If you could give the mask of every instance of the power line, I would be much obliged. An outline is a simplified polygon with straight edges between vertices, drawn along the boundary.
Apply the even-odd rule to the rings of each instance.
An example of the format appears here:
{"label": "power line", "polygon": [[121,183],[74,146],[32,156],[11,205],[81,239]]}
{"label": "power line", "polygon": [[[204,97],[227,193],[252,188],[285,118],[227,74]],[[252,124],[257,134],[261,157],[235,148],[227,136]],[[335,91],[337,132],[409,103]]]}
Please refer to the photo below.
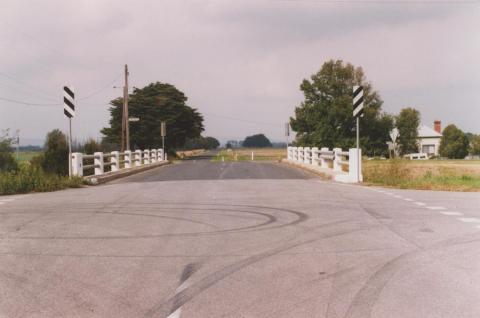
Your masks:
{"label": "power line", "polygon": [[53,104],[55,103],[46,104],[48,103],[43,104],[39,103],[34,103],[22,101],[17,100],[8,98],[0,97],[0,101],[1,100],[13,103],[20,104],[28,106],[36,106],[47,107],[58,106],[62,105],[61,103]]}
{"label": "power line", "polygon": [[123,74],[119,74],[115,79],[104,86],[98,90],[84,97],[78,98],[79,101],[85,100],[94,96],[100,93],[106,89],[109,88],[111,88],[111,85],[115,83]]}

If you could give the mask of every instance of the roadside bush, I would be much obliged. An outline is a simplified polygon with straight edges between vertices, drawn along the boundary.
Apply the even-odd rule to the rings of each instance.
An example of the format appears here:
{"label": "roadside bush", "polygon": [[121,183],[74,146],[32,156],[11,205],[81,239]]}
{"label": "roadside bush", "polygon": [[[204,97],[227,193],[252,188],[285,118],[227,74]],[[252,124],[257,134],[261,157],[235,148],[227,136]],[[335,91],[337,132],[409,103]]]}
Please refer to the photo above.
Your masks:
{"label": "roadside bush", "polygon": [[3,136],[0,136],[0,171],[9,171],[16,170],[18,169],[18,165],[13,155],[13,150],[11,146],[12,142],[12,140],[8,135],[8,129],[4,134]]}
{"label": "roadside bush", "polygon": [[45,173],[40,167],[29,164],[22,165],[18,171],[10,172],[0,172],[0,194],[13,194],[17,193],[40,192],[54,191],[71,187],[80,187],[84,182],[82,178],[70,178],[53,174]]}
{"label": "roadside bush", "polygon": [[49,173],[53,173],[62,176],[68,175],[68,148],[67,137],[60,130],[56,129],[47,134],[45,146],[44,160],[43,161],[42,166],[45,172]]}

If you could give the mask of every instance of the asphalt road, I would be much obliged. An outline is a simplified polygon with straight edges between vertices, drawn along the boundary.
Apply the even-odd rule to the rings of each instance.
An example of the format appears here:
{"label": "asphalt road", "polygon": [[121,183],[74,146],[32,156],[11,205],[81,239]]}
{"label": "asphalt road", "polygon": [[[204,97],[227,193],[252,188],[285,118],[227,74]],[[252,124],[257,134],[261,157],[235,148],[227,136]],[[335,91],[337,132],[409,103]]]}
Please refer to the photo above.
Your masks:
{"label": "asphalt road", "polygon": [[456,193],[396,190],[346,185],[324,181],[298,170],[272,163],[214,163],[203,159],[190,161],[156,169],[106,185],[58,192],[0,197],[0,317],[320,317],[337,318],[480,317],[480,195],[476,193]]}

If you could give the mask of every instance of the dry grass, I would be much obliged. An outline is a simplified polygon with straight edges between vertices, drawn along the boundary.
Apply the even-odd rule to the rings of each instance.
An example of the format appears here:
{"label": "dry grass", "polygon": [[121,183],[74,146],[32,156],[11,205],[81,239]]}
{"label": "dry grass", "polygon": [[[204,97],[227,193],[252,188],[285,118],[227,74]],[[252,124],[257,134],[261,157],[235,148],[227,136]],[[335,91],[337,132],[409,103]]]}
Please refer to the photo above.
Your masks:
{"label": "dry grass", "polygon": [[251,160],[253,151],[254,157],[254,161],[279,161],[284,158],[286,158],[286,148],[238,148],[234,149],[230,149],[221,151],[214,160],[222,160],[222,156],[226,161],[247,161]]}
{"label": "dry grass", "polygon": [[421,161],[399,160],[373,160],[371,161],[364,161],[363,166],[364,181],[371,184],[404,188],[455,191],[480,191],[480,161],[452,160],[429,160]]}

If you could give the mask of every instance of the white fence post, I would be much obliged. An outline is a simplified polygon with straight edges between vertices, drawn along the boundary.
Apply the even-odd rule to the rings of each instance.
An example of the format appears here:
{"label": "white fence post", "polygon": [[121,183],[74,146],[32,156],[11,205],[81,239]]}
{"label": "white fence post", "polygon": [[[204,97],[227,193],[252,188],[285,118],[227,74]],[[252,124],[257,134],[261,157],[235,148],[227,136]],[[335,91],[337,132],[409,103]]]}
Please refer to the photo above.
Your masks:
{"label": "white fence post", "polygon": [[[326,159],[320,155],[320,166],[323,168],[329,168],[328,164],[327,159]],[[329,150],[328,148],[324,147],[322,148],[321,148],[320,152],[328,152]]]}
{"label": "white fence post", "polygon": [[71,161],[72,159],[72,175],[77,176],[83,176],[83,154],[81,153],[73,153],[72,156]]}
{"label": "white fence post", "polygon": [[304,161],[303,163],[307,164],[311,164],[311,151],[310,147],[306,147],[302,148],[304,149]]}
{"label": "white fence post", "polygon": [[157,150],[156,149],[152,149],[151,152],[151,162],[154,163],[158,161],[157,152]]}
{"label": "white fence post", "polygon": [[145,150],[143,151],[144,157],[144,164],[149,164],[150,162],[150,152],[149,150]]}
{"label": "white fence post", "polygon": [[119,171],[120,167],[120,156],[118,151],[113,151],[112,153],[111,151],[112,157],[110,157],[110,162],[112,163],[111,167],[111,170],[112,172]]}
{"label": "white fence post", "polygon": [[[362,164],[361,159],[362,157],[360,148],[357,153],[357,148],[350,148],[349,151],[349,178],[351,182],[361,182],[363,181],[362,168]],[[359,160],[357,160],[357,157],[359,153],[360,155]]]}
{"label": "white fence post", "polygon": [[163,161],[164,160],[164,156],[163,149],[158,149],[157,152],[158,159],[159,161]]}
{"label": "white fence post", "polygon": [[126,150],[124,153],[124,168],[131,168],[132,166],[132,154],[130,150]]}
{"label": "white fence post", "polygon": [[304,161],[304,151],[303,147],[298,147],[298,159],[297,161],[301,163],[305,162]]}
{"label": "white fence post", "polygon": [[319,151],[318,147],[315,147],[311,148],[311,164],[315,166],[318,166],[319,164]]}
{"label": "white fence post", "polygon": [[341,165],[342,158],[341,154],[342,150],[341,148],[335,148],[333,149],[334,153],[333,170],[336,171],[342,171],[342,163]]}
{"label": "white fence post", "polygon": [[289,145],[287,148],[287,160],[291,160],[291,148]]}
{"label": "white fence post", "polygon": [[136,150],[135,153],[135,166],[141,166],[142,164],[142,151],[140,150]]}
{"label": "white fence post", "polygon": [[95,164],[94,173],[96,175],[100,175],[104,173],[104,159],[103,152],[95,152],[94,155],[94,166]]}

